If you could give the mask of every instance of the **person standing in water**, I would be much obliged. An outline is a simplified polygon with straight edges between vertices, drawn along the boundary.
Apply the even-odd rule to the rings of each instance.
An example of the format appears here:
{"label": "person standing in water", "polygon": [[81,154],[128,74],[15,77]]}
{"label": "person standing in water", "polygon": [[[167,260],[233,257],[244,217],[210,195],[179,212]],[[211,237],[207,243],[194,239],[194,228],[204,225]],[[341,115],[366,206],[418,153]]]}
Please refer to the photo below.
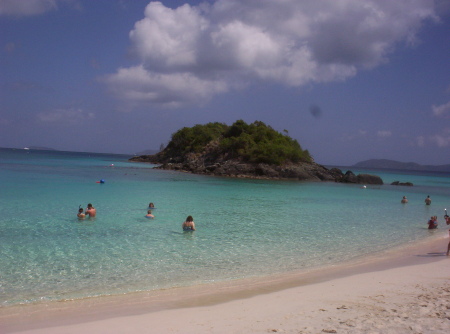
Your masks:
{"label": "person standing in water", "polygon": [[148,210],[148,212],[146,216],[144,217],[152,219],[154,218],[154,215],[153,215],[151,210]]}
{"label": "person standing in water", "polygon": [[428,222],[428,229],[437,229],[438,225],[437,220],[437,216],[432,216]]}
{"label": "person standing in water", "polygon": [[96,210],[90,202],[87,206],[86,211],[85,211],[88,216],[89,214],[89,218],[92,218],[96,216]]}
{"label": "person standing in water", "polygon": [[83,208],[80,207],[78,211],[78,212],[77,216],[79,220],[81,220],[85,219],[85,213],[83,212]]}
{"label": "person standing in water", "polygon": [[403,197],[401,201],[402,204],[408,203],[408,201],[406,197],[407,196],[403,196]]}
{"label": "person standing in water", "polygon": [[186,220],[187,221],[183,222],[182,227],[183,231],[195,231],[195,224],[193,220],[193,217],[189,215],[186,219]]}
{"label": "person standing in water", "polygon": [[426,199],[425,198],[425,203],[426,205],[430,205],[431,203],[431,199],[429,195],[428,195]]}

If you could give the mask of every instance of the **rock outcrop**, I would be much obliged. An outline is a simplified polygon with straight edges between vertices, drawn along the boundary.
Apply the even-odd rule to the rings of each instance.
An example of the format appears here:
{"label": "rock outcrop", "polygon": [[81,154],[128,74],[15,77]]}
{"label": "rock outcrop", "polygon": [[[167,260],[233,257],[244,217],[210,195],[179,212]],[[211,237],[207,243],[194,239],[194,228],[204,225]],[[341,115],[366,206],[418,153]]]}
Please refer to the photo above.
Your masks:
{"label": "rock outcrop", "polygon": [[322,165],[312,162],[303,162],[295,164],[291,163],[279,166],[260,163],[249,163],[234,159],[225,159],[217,155],[213,160],[211,155],[189,154],[183,157],[168,158],[161,154],[154,155],[144,155],[135,157],[130,159],[131,161],[152,163],[158,165],[155,168],[159,169],[181,171],[197,174],[234,177],[243,178],[266,179],[283,179],[307,181],[330,181],[346,183],[365,184],[383,184],[382,178],[374,175],[362,174],[356,175],[352,172],[348,171],[344,174],[340,169],[336,168],[329,169]]}
{"label": "rock outcrop", "polygon": [[336,181],[346,183],[365,184],[369,184],[382,185],[383,183],[382,179],[378,176],[369,174],[360,174],[356,175],[352,172],[351,171],[347,171],[341,178],[336,180]]}
{"label": "rock outcrop", "polygon": [[391,183],[391,185],[404,186],[413,186],[413,183],[409,182],[405,182],[395,181]]}

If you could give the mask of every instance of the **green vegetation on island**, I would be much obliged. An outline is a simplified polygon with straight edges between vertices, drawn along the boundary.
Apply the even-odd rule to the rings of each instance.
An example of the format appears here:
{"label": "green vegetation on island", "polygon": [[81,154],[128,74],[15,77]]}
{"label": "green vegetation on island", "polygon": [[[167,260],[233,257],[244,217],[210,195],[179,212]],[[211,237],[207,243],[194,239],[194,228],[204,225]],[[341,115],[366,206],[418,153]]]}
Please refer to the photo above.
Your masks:
{"label": "green vegetation on island", "polygon": [[243,120],[238,120],[230,126],[217,122],[183,128],[173,134],[171,140],[165,149],[153,155],[147,155],[135,156],[129,160],[137,162],[146,162],[156,164],[154,168],[187,172],[197,174],[245,178],[305,180],[314,181],[330,181],[350,183],[375,184],[384,184],[380,177],[364,174],[355,175],[349,170],[345,174],[339,169],[335,168],[329,169],[315,162],[307,150],[303,150],[298,142],[287,135],[287,130],[284,135],[259,120],[247,125]]}
{"label": "green vegetation on island", "polygon": [[203,153],[208,147],[214,146],[214,151],[215,155],[219,155],[226,154],[229,159],[235,159],[250,163],[264,163],[268,164],[281,165],[286,163],[311,162],[312,158],[307,150],[303,150],[297,140],[291,138],[287,135],[279,133],[271,127],[260,121],[256,121],[250,124],[248,124],[242,120],[238,120],[230,126],[225,124],[216,122],[203,125],[196,125],[192,127],[185,127],[173,134],[170,142],[164,151],[164,156],[169,157],[183,156],[190,153],[199,154]]}

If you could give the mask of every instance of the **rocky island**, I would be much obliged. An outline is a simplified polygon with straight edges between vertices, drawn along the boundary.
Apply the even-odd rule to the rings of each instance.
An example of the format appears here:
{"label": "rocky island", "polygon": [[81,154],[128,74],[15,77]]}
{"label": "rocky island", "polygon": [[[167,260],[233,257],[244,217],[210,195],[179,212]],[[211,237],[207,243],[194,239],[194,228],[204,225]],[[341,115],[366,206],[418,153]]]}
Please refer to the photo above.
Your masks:
{"label": "rocky island", "polygon": [[130,161],[158,164],[157,169],[174,170],[207,175],[262,179],[281,179],[319,181],[328,181],[363,184],[383,184],[382,178],[374,175],[362,174],[356,175],[349,171],[344,174],[340,169],[336,168],[329,169],[322,165],[315,163],[308,150],[303,150],[298,142],[287,135],[276,131],[262,122],[258,121],[248,124],[240,119],[230,126],[222,123],[209,123],[205,125],[196,125],[190,128],[185,127],[173,134],[171,140],[165,149],[153,155],[144,155],[133,157]]}

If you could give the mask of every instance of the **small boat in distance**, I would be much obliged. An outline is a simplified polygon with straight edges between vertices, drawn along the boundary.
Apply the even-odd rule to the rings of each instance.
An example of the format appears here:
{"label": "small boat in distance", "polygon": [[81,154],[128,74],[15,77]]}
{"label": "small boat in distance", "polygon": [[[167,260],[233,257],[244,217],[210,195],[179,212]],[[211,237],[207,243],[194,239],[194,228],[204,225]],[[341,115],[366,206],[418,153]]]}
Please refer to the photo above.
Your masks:
{"label": "small boat in distance", "polygon": [[24,147],[24,150],[30,150],[30,148],[26,147]]}

